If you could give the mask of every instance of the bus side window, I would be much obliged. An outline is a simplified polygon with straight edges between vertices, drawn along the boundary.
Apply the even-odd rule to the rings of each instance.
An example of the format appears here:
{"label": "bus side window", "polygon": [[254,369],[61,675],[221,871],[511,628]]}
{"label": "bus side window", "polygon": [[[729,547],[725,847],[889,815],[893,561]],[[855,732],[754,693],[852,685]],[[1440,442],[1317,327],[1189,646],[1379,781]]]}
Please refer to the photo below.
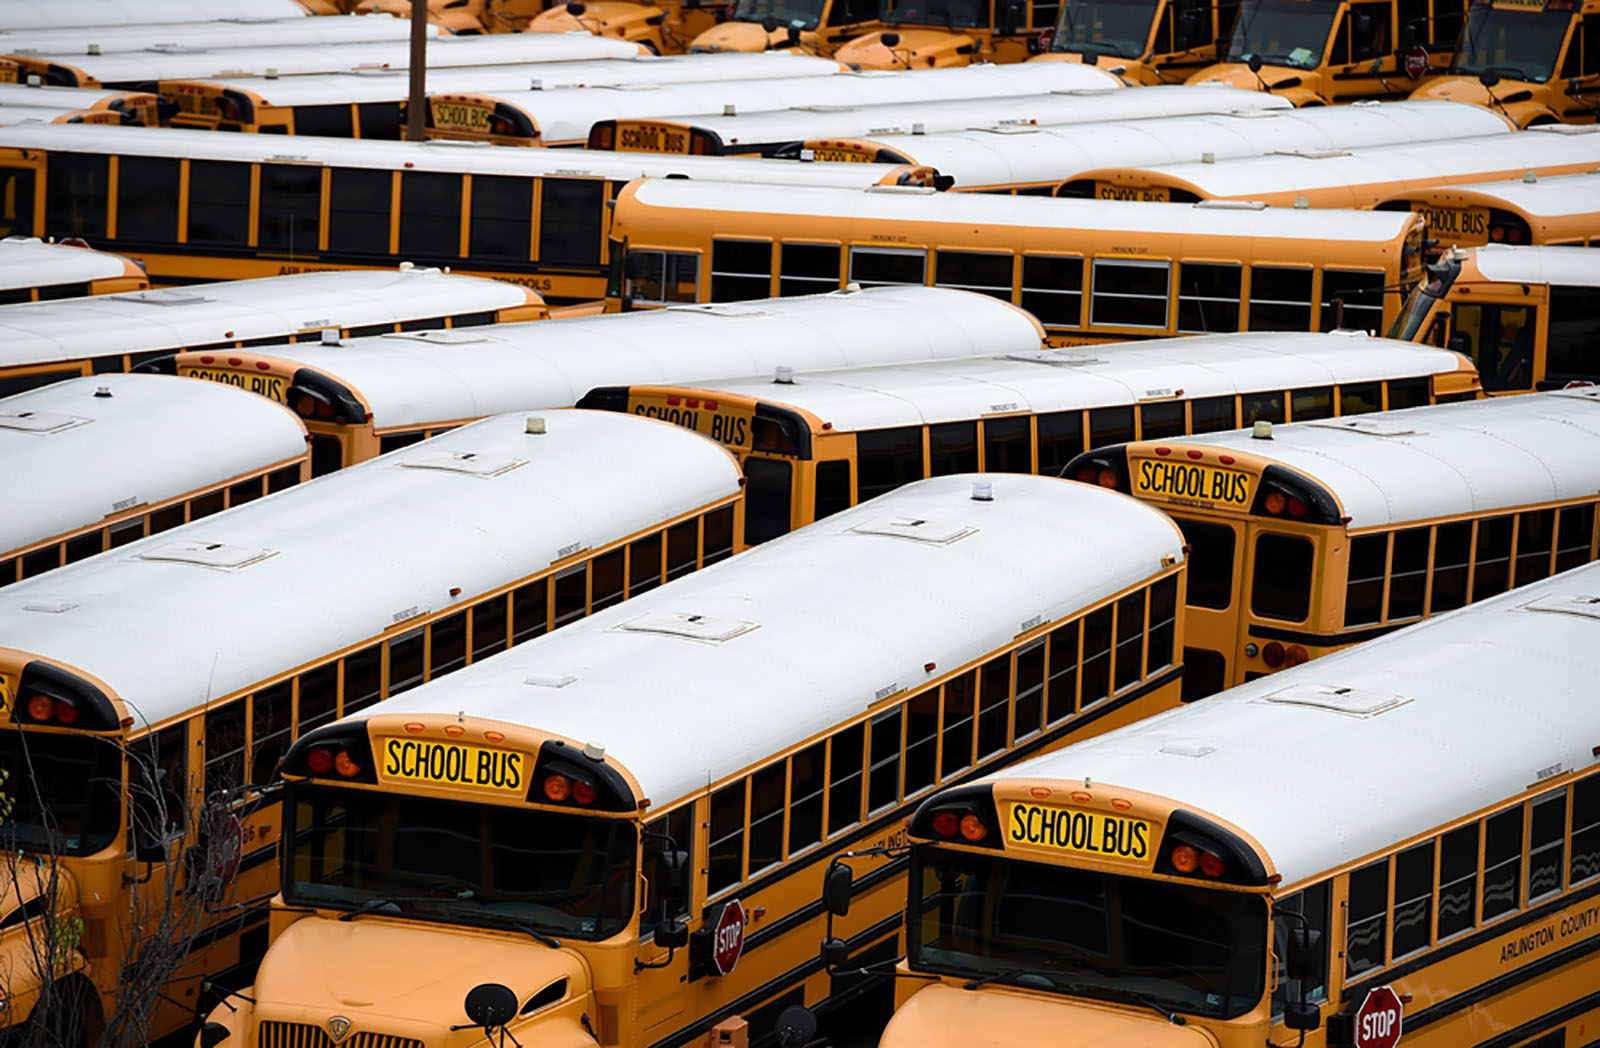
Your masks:
{"label": "bus side window", "polygon": [[1600,16],[1590,15],[1584,17],[1580,24],[1572,34],[1561,73],[1562,77],[1575,79],[1600,73]]}
{"label": "bus side window", "polygon": [[402,257],[412,261],[460,258],[461,207],[463,182],[461,174],[408,171],[402,173],[401,186],[399,249]]}
{"label": "bus side window", "polygon": [[244,781],[245,701],[241,697],[221,706],[209,708],[205,715],[204,743],[205,759],[205,791],[208,796],[223,790],[241,785]]}
{"label": "bus side window", "polygon": [[1252,578],[1251,611],[1261,617],[1290,622],[1303,622],[1309,613],[1315,559],[1313,542],[1302,536],[1265,532],[1257,535],[1250,574]]}
{"label": "bus side window", "polygon": [[1025,416],[988,418],[983,423],[984,472],[1029,473],[1033,471],[1031,440],[1031,421]]}
{"label": "bus side window", "polygon": [[118,162],[118,198],[116,240],[173,243],[177,240],[178,216],[178,195],[181,159],[123,156]]}
{"label": "bus side window", "polygon": [[772,245],[769,241],[754,241],[713,239],[710,281],[711,300],[717,302],[741,301],[771,297]]}
{"label": "bus side window", "polygon": [[816,467],[813,520],[819,520],[849,507],[851,487],[849,461],[841,459],[819,462]]}
{"label": "bus side window", "polygon": [[1080,328],[1082,320],[1083,258],[1074,256],[1023,255],[1021,305],[1045,326]]}
{"label": "bus side window", "polygon": [[837,244],[783,243],[780,249],[780,274],[778,295],[789,296],[831,292],[840,288],[841,247]]}
{"label": "bus side window", "polygon": [[259,786],[271,782],[276,776],[278,761],[287,749],[293,728],[292,682],[286,681],[256,692],[252,699],[252,758],[250,764],[250,782]]}
{"label": "bus side window", "polygon": [[1073,410],[1040,415],[1036,418],[1038,449],[1038,473],[1047,476],[1059,476],[1069,461],[1085,450],[1083,439],[1083,418],[1081,412]]}
{"label": "bus side window", "polygon": [[93,241],[106,238],[109,191],[109,159],[106,155],[63,152],[55,152],[49,157],[46,179],[46,234],[57,237],[77,236]]}
{"label": "bus side window", "polygon": [[745,818],[745,780],[740,779],[711,794],[710,811],[707,895],[712,895],[738,882],[742,876],[743,845]]}
{"label": "bus side window", "polygon": [[1178,332],[1185,333],[1230,332],[1239,330],[1239,316],[1242,297],[1242,267],[1237,264],[1199,263],[1184,262],[1179,265],[1179,299]]}
{"label": "bus side window", "polygon": [[[508,260],[525,261],[529,258],[532,242],[532,180],[515,176],[473,175],[470,208],[469,248],[472,256]],[[458,318],[455,326],[462,326]]]}
{"label": "bus side window", "polygon": [[1329,331],[1336,328],[1362,330],[1374,333],[1383,331],[1384,296],[1384,274],[1380,272],[1347,271],[1328,269],[1323,272],[1322,291],[1322,316],[1320,330]]}
{"label": "bus side window", "polygon": [[1385,923],[1389,893],[1389,861],[1387,857],[1350,873],[1348,881],[1348,905],[1345,966],[1345,976],[1347,981],[1369,970],[1382,966],[1386,962]]}
{"label": "bus side window", "polygon": [[1521,872],[1523,845],[1523,808],[1519,805],[1488,818],[1485,822],[1483,872],[1482,917],[1487,922],[1500,915],[1518,909],[1521,903]]}
{"label": "bus side window", "polygon": [[1179,399],[1140,405],[1140,439],[1145,440],[1165,438],[1183,435],[1186,431],[1185,412],[1185,403]]}
{"label": "bus side window", "polygon": [[1005,253],[957,252],[941,250],[936,254],[935,286],[966,290],[988,295],[1006,302],[1012,301],[1013,277],[1013,255]]}
{"label": "bus side window", "polygon": [[1543,378],[1549,383],[1559,385],[1571,380],[1600,381],[1600,368],[1594,361],[1594,347],[1600,340],[1600,303],[1596,303],[1592,288],[1551,285],[1550,290],[1546,358]]}
{"label": "bus side window", "polygon": [[1382,388],[1380,382],[1343,384],[1339,388],[1339,415],[1352,415],[1382,410]]}
{"label": "bus side window", "polygon": [[937,424],[929,427],[929,476],[940,476],[958,473],[978,471],[977,423],[972,421]]}
{"label": "bus side window", "polygon": [[1171,263],[1156,261],[1095,259],[1093,263],[1093,282],[1091,290],[1091,324],[1098,326],[1132,327],[1162,329],[1169,326],[1169,294],[1171,275]]}
{"label": "bus side window", "polygon": [[1248,329],[1252,331],[1268,330],[1311,331],[1312,307],[1312,270],[1308,268],[1294,268],[1255,266],[1251,270],[1249,296]]}
{"label": "bus side window", "polygon": [[[251,164],[234,162],[190,160],[189,165],[186,243],[228,247],[243,247],[247,245],[250,214],[251,186]],[[303,250],[315,251],[314,243]]]}
{"label": "bus side window", "polygon": [[746,481],[745,532],[744,539],[746,546],[753,546],[786,533],[790,530],[791,519],[792,465],[789,461],[751,456],[746,459],[744,466]]}
{"label": "bus side window", "polygon": [[1190,402],[1191,432],[1198,433],[1217,431],[1238,428],[1236,403],[1232,395],[1219,397],[1201,398]]}
{"label": "bus side window", "polygon": [[1474,822],[1442,835],[1441,842],[1439,877],[1439,909],[1437,937],[1440,941],[1476,925],[1476,892],[1479,839],[1479,824]]}
{"label": "bus side window", "polygon": [[[626,280],[626,298],[629,302],[644,303],[695,302],[698,296],[699,255],[692,252],[671,252],[635,249],[628,252],[626,269],[633,273]],[[551,224],[548,215],[542,213],[541,242],[543,238],[543,228]],[[541,262],[548,261],[541,256]]]}
{"label": "bus side window", "polygon": [[[1295,928],[1302,927],[1321,932],[1324,955],[1329,947],[1328,933],[1330,906],[1330,882],[1321,882],[1276,902],[1274,906],[1275,914],[1294,913],[1304,918],[1303,922],[1293,917],[1280,917],[1274,920],[1276,971],[1272,1009],[1274,1016],[1282,1014],[1287,992],[1285,960],[1288,948],[1288,934]],[[1309,1001],[1326,998],[1326,978],[1317,986],[1301,987],[1301,999]],[[1325,959],[1321,969],[1326,973],[1327,967]]]}
{"label": "bus side window", "polygon": [[670,847],[688,854],[692,863],[694,822],[693,805],[689,803],[646,824],[642,843],[643,863],[648,885],[644,908],[640,918],[640,938],[650,936],[661,920],[687,916],[691,900],[687,897],[673,900],[675,904],[664,914],[662,889],[668,878],[662,859],[663,852],[669,849],[669,842],[662,839],[663,835],[671,838]]}
{"label": "bus side window", "polygon": [[36,236],[34,225],[34,204],[35,172],[30,169],[0,169],[0,236]]}
{"label": "bus side window", "polygon": [[[1392,956],[1396,959],[1429,947],[1433,914],[1433,882],[1435,842],[1430,839],[1399,853],[1395,858]],[[1556,875],[1559,884],[1559,870]]]}
{"label": "bus side window", "polygon": [[1479,601],[1508,590],[1512,541],[1512,517],[1508,515],[1478,520],[1475,548],[1475,566],[1473,576],[1473,601]]}
{"label": "bus side window", "polygon": [[319,247],[322,168],[318,166],[291,164],[262,164],[260,170],[260,191],[258,209],[258,247],[268,251],[283,251],[298,255],[315,253]]}
{"label": "bus side window", "polygon": [[1571,854],[1569,859],[1568,880],[1569,888],[1600,874],[1600,775],[1591,774],[1573,785],[1571,829]]}
{"label": "bus side window", "polygon": [[899,800],[900,757],[903,741],[902,736],[903,712],[899,707],[876,717],[871,723],[867,809],[869,816],[892,806]]}
{"label": "bus side window", "polygon": [[899,285],[924,285],[926,281],[927,262],[925,250],[874,248],[851,246],[850,251],[850,280],[859,284],[862,288]]}
{"label": "bus side window", "polygon": [[1351,4],[1350,8],[1351,40],[1350,62],[1383,57],[1389,49],[1389,32],[1392,15],[1392,3],[1388,0],[1377,2]]}
{"label": "bus side window", "polygon": [[[603,217],[606,183],[592,179],[561,179],[545,177],[540,188],[538,261],[545,266],[598,266],[604,240]],[[687,297],[656,299],[660,301],[695,301],[697,296],[698,254],[672,256],[686,261],[687,269],[680,268],[670,275],[667,289],[679,296],[687,293]]]}
{"label": "bus side window", "polygon": [[302,735],[308,731],[332,719],[337,715],[338,695],[338,662],[331,662],[300,675],[299,682],[298,725],[297,734]]}
{"label": "bus side window", "polygon": [[917,427],[903,427],[895,429],[862,431],[856,435],[857,451],[857,503],[862,502],[924,477],[921,428]]}

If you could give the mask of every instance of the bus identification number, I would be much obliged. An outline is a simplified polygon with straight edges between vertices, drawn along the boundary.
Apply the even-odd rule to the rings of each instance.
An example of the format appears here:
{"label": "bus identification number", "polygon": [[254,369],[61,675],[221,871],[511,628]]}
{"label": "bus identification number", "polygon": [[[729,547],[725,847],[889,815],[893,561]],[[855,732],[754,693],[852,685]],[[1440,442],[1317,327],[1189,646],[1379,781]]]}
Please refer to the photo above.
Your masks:
{"label": "bus identification number", "polygon": [[1150,202],[1168,202],[1170,198],[1169,190],[1165,187],[1149,187],[1125,186],[1104,182],[1096,182],[1095,195],[1098,199]]}
{"label": "bus identification number", "polygon": [[222,370],[199,368],[186,368],[180,370],[184,376],[233,386],[287,404],[285,378],[268,374],[247,374]]}
{"label": "bus identification number", "polygon": [[1476,243],[1487,242],[1489,215],[1487,208],[1434,208],[1422,206],[1417,209],[1425,217],[1430,235],[1436,236],[1441,235],[1459,238],[1467,238]]}
{"label": "bus identification number", "polygon": [[678,154],[687,154],[689,150],[689,137],[686,132],[652,125],[619,125],[618,130],[619,149],[625,151],[637,151]]}
{"label": "bus identification number", "polygon": [[438,102],[433,105],[434,125],[458,130],[487,131],[490,127],[491,110],[485,107],[455,103]]}
{"label": "bus identification number", "polygon": [[521,753],[439,740],[385,738],[381,740],[382,772],[384,779],[427,782],[520,794],[526,791],[524,772],[525,755]]}
{"label": "bus identification number", "polygon": [[1251,479],[1249,474],[1198,464],[1149,459],[1135,461],[1133,488],[1136,495],[1157,497],[1176,502],[1221,505],[1238,508],[1248,508],[1251,501]]}
{"label": "bus identification number", "polygon": [[822,162],[868,163],[874,160],[872,154],[853,150],[825,148],[813,148],[813,161]]}
{"label": "bus identification number", "polygon": [[1101,812],[1075,810],[1024,802],[1014,802],[1009,805],[1005,837],[1010,843],[1030,845],[1118,860],[1144,862],[1150,857],[1153,833],[1151,823],[1145,820],[1121,817]]}

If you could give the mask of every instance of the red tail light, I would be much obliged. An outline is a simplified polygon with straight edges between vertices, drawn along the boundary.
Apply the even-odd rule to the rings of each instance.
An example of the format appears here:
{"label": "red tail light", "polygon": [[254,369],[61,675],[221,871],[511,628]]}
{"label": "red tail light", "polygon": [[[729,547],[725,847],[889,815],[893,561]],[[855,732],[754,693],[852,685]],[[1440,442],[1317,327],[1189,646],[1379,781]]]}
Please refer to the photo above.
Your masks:
{"label": "red tail light", "polygon": [[1303,518],[1306,514],[1307,510],[1307,506],[1302,500],[1296,497],[1290,496],[1287,501],[1287,510],[1290,517],[1297,518]]}
{"label": "red tail light", "polygon": [[1278,669],[1284,664],[1286,654],[1284,646],[1278,642],[1273,641],[1266,644],[1263,648],[1261,654],[1263,660],[1271,669]]}
{"label": "red tail light", "polygon": [[1083,483],[1096,483],[1097,470],[1092,466],[1085,466],[1078,471],[1077,476],[1077,480]]}
{"label": "red tail light", "polygon": [[593,784],[581,779],[572,779],[571,797],[578,804],[587,806],[593,804],[597,798],[597,792]]}
{"label": "red tail light", "polygon": [[953,811],[942,811],[935,813],[932,817],[932,828],[939,837],[946,839],[954,838],[959,831],[961,820]]}
{"label": "red tail light", "polygon": [[1221,877],[1227,870],[1226,863],[1220,858],[1210,852],[1202,851],[1199,856],[1199,863],[1201,871],[1205,876],[1213,878]]}
{"label": "red tail light", "polygon": [[70,726],[77,723],[80,718],[80,713],[75,703],[68,699],[56,699],[53,705],[53,710],[55,717],[61,724]]}
{"label": "red tail light", "polygon": [[333,769],[335,762],[335,754],[333,749],[329,747],[318,747],[311,749],[307,754],[306,761],[308,769],[314,774],[321,775],[326,774]]}

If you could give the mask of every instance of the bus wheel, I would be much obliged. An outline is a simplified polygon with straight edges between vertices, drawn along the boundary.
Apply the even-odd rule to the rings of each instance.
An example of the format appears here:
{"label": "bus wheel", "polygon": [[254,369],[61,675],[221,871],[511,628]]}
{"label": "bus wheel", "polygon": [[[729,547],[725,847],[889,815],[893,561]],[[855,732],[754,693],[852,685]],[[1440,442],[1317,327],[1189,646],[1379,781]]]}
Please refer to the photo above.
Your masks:
{"label": "bus wheel", "polygon": [[104,1021],[98,992],[92,983],[79,973],[64,978],[50,990],[51,1002],[44,1014],[39,1017],[39,1025],[47,1043],[57,1048],[86,1048],[99,1042]]}

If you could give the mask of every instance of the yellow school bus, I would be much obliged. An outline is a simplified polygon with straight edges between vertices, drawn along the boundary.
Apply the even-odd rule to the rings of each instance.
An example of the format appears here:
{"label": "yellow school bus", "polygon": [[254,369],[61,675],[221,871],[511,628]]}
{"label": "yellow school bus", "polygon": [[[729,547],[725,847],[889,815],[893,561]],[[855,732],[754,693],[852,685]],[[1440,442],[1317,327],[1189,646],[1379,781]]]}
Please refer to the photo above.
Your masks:
{"label": "yellow school bus", "polygon": [[1600,39],[1595,36],[1600,20],[1600,3],[1595,0],[1472,0],[1458,45],[1444,73],[1414,90],[1412,97],[1446,98],[1495,108],[1523,127],[1555,122],[1576,123],[1595,122],[1597,111],[1596,92],[1600,90]]}
{"label": "yellow school bus", "polygon": [[1600,389],[1576,389],[1413,408],[1354,418],[1280,424],[1285,404],[1268,405],[1252,431],[1122,445],[1090,452],[1068,465],[1066,476],[1127,492],[1169,511],[1192,547],[1186,685],[1194,695],[1260,676],[1594,559],[1595,492],[1600,492]]}
{"label": "yellow school bus", "polygon": [[[1600,864],[1600,767],[1585,740],[1600,730],[1588,688],[1598,630],[1591,614],[1600,568],[1584,567],[1461,612],[1051,754],[927,799],[909,823],[908,952],[894,973],[899,1006],[882,1037],[881,1048],[954,1048],[975,1044],[1166,1048],[1385,1045],[1551,1048],[1592,1044],[1600,1014],[1600,930],[1594,899]],[[852,877],[841,868],[829,876],[831,910],[845,910]],[[1366,804],[1343,803],[1351,781],[1372,791]]]}
{"label": "yellow school bus", "polygon": [[[1017,305],[1037,316],[1054,343],[1086,343],[1210,331],[1327,331],[1345,326],[1380,332],[1399,313],[1401,295],[1423,275],[1424,221],[1411,213],[1284,208],[1230,202],[1185,204],[1051,198],[896,189],[867,192],[748,186],[678,179],[643,179],[619,193],[612,219],[614,269],[606,295],[613,310],[831,291],[844,286],[933,285],[979,292]],[[1343,317],[1335,301],[1368,307]]]}
{"label": "yellow school bus", "polygon": [[1600,242],[1600,175],[1589,173],[1542,178],[1531,173],[1511,182],[1491,182],[1406,189],[1376,204],[1381,208],[1406,208],[1425,215],[1431,237],[1442,248],[1468,248],[1490,244],[1512,246],[1541,245],[1589,245]]}
{"label": "yellow school bus", "polygon": [[1465,16],[1465,0],[1243,0],[1223,61],[1193,73],[1187,83],[1225,83],[1239,88],[1268,91],[1290,99],[1298,106],[1403,98],[1445,68]]}
{"label": "yellow school bus", "polygon": [[[302,737],[286,758],[281,897],[273,904],[273,939],[253,987],[214,1008],[199,1041],[210,1048],[302,1043],[332,1028],[365,1043],[444,1047],[484,1035],[458,1033],[464,1022],[527,1044],[661,1045],[770,1036],[776,1011],[791,1001],[820,1002],[831,990],[814,953],[822,918],[815,902],[826,860],[849,849],[901,839],[904,816],[936,787],[1176,705],[1182,574],[1181,536],[1163,516],[1134,500],[1052,478],[966,473],[918,482],[661,588]],[[856,954],[897,953],[903,866],[886,863],[866,877],[850,936]],[[475,1007],[489,992],[513,1002],[493,1017]]]}
{"label": "yellow school bus", "polygon": [[1182,83],[1201,67],[1221,60],[1225,55],[1239,9],[1239,0],[1093,0],[1066,0],[1061,4],[1056,24],[1048,36],[1048,51],[1032,61],[1074,61],[1112,66],[1130,83],[1144,85]]}
{"label": "yellow school bus", "polygon": [[632,0],[575,0],[547,5],[542,11],[537,10],[537,0],[521,0],[521,5],[534,10],[529,16],[511,16],[523,24],[521,31],[533,33],[562,33],[585,32],[605,38],[635,42],[660,55],[681,54],[691,50],[691,44],[697,36],[716,27],[734,8],[733,0],[654,0],[647,2]]}
{"label": "yellow school bus", "polygon": [[[674,427],[600,412],[501,415],[382,460],[262,497],[261,480],[189,506],[189,523],[7,586],[0,651],[0,762],[12,806],[0,830],[10,862],[39,866],[63,891],[54,910],[27,899],[0,942],[1,1027],[72,1021],[132,1041],[172,1034],[193,1020],[204,999],[202,979],[237,988],[264,948],[283,820],[276,790],[278,762],[298,735],[738,551],[742,504],[738,468],[724,448]],[[84,1010],[78,1015],[32,1014],[42,982]],[[60,969],[45,981],[28,951],[59,943]],[[340,580],[337,593],[308,605],[304,587],[316,580]],[[186,950],[169,962],[133,961],[142,946]]]}
{"label": "yellow school bus", "polygon": [[1472,358],[1478,365],[1485,390],[1498,394],[1600,382],[1600,362],[1595,352],[1600,323],[1600,262],[1591,250],[1573,247],[1503,247],[1494,245],[1451,252],[1430,268],[1429,279],[1417,288],[1391,333],[1393,337],[1450,347]]}
{"label": "yellow school bus", "polygon": [[862,69],[919,69],[962,66],[980,62],[1015,63],[1040,54],[1056,24],[1060,0],[918,0],[881,0],[873,22],[834,51],[831,57]]}
{"label": "yellow school bus", "polygon": [[971,470],[1059,475],[1068,462],[1087,449],[1120,442],[1248,426],[1268,399],[1308,405],[1316,389],[1334,393],[1320,402],[1331,415],[1361,413],[1410,402],[1420,394],[1426,403],[1474,396],[1479,383],[1469,364],[1459,355],[1344,332],[1337,334],[1258,333],[1158,340],[1115,347],[1107,352],[1058,350],[836,371],[780,372],[776,380],[725,381],[697,386],[634,385],[596,388],[578,406],[623,411],[676,423],[720,441],[740,459],[746,478],[746,543],[754,545],[918,478]]}

